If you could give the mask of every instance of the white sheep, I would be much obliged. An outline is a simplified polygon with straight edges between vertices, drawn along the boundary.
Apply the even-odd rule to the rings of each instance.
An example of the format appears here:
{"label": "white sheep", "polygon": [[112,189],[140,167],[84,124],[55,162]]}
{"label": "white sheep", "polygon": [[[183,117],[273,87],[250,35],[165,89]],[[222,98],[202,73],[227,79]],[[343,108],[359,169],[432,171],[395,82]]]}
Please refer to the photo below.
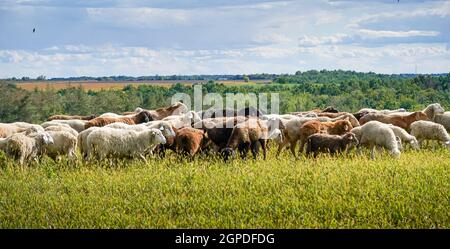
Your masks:
{"label": "white sheep", "polygon": [[151,121],[147,123],[143,124],[149,128],[151,128],[160,129],[166,138],[173,137],[175,136],[175,133],[170,122],[165,121],[161,120],[156,120],[158,121]]}
{"label": "white sheep", "polygon": [[358,113],[371,113],[373,112],[378,113],[385,114],[402,113],[407,111],[403,108],[398,109],[394,110],[385,109],[383,110],[378,110],[370,108],[363,108],[359,110]]}
{"label": "white sheep", "polygon": [[135,132],[137,131],[102,127],[91,132],[87,137],[88,151],[88,155],[90,159],[93,158],[102,159],[108,157],[115,157],[119,158],[126,157],[139,157],[146,161],[144,154],[147,150],[157,144],[165,144],[166,140],[159,129],[150,129],[140,132]]}
{"label": "white sheep", "polygon": [[359,127],[352,129],[351,132],[354,133],[360,142],[360,146],[365,146],[371,149],[371,158],[374,159],[375,155],[375,147],[377,146],[382,147],[388,150],[391,155],[397,158],[400,156],[401,141],[397,136],[396,138],[394,131],[386,124],[382,123],[378,121],[370,121],[365,124]]}
{"label": "white sheep", "polygon": [[77,138],[74,134],[68,131],[62,130],[51,130],[46,132],[53,138],[53,143],[51,144],[44,145],[43,150],[45,155],[46,154],[53,159],[56,160],[59,156],[66,155],[70,158],[76,158]]}
{"label": "white sheep", "polygon": [[43,127],[39,125],[22,122],[16,122],[12,123],[0,123],[0,138],[4,138],[12,135],[16,133],[23,132],[29,128],[33,128],[33,131],[44,131]]}
{"label": "white sheep", "polygon": [[420,147],[418,142],[415,136],[409,134],[407,131],[400,127],[392,125],[393,124],[388,124],[388,125],[393,131],[396,137],[397,136],[403,142],[410,144],[413,149],[419,149]]}
{"label": "white sheep", "polygon": [[80,132],[84,130],[85,128],[85,124],[89,121],[83,120],[51,120],[53,121],[48,121],[41,124],[41,126],[45,128],[49,126],[52,126],[60,124],[64,124],[69,126],[78,132]]}
{"label": "white sheep", "polygon": [[44,131],[65,131],[70,133],[74,136],[77,137],[79,133],[75,130],[69,126],[67,125],[61,126],[63,125],[57,125],[53,126],[49,126],[44,129]]}
{"label": "white sheep", "polygon": [[95,130],[100,128],[102,127],[91,127],[79,133],[77,137],[77,144],[83,159],[87,159],[88,157],[88,149],[87,138],[90,133]]}
{"label": "white sheep", "polygon": [[450,137],[447,132],[444,126],[440,124],[429,121],[416,121],[411,124],[411,134],[417,138],[419,141],[420,146],[424,140],[434,140],[438,141],[443,142],[446,147],[450,147]]}
{"label": "white sheep", "polygon": [[178,129],[183,127],[190,126],[195,123],[201,121],[200,117],[197,113],[193,111],[189,111],[189,112],[182,114],[176,115],[172,115],[164,118],[161,120],[169,122],[173,127]]}
{"label": "white sheep", "polygon": [[447,132],[450,132],[450,112],[446,112],[442,114],[436,114],[433,120],[436,123],[443,125]]}
{"label": "white sheep", "polygon": [[46,132],[38,132],[36,133],[32,133],[28,136],[23,133],[17,133],[12,135],[5,139],[2,143],[6,143],[4,149],[7,155],[18,159],[21,165],[29,162],[33,159],[37,159],[37,156],[41,154],[44,145],[50,144],[54,143],[52,137]]}

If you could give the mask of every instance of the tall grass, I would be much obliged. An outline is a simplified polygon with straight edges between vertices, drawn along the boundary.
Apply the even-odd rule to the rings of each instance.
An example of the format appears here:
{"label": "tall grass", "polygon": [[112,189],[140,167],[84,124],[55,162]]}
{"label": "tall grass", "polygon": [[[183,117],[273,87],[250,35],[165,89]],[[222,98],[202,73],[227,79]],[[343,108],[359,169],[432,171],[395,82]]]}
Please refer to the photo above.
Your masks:
{"label": "tall grass", "polygon": [[28,167],[21,167],[0,153],[0,228],[7,228],[450,228],[450,153],[443,149],[434,150],[406,151],[398,161],[386,155],[378,155],[377,160],[371,160],[366,156],[353,155],[336,157],[322,156],[316,160],[304,158],[296,161],[286,152],[277,160],[272,150],[267,161],[237,159],[225,165],[220,159],[209,157],[198,158],[193,162],[182,159],[173,153],[164,159],[152,158],[147,165],[140,161],[123,161],[111,166],[108,162],[87,164],[71,162],[65,159],[57,163],[47,158]]}

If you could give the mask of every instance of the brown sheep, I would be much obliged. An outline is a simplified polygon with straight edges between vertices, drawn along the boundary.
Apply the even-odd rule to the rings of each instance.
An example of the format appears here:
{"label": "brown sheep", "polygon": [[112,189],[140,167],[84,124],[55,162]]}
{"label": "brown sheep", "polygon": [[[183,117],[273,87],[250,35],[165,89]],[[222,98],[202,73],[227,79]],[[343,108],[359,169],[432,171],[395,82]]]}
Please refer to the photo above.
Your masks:
{"label": "brown sheep", "polygon": [[116,117],[118,118],[110,117],[98,117],[93,119],[89,121],[85,124],[85,129],[87,129],[94,126],[101,127],[112,123],[119,122],[125,123],[131,125],[138,124],[151,121],[149,118],[148,113],[144,111],[141,112],[130,117]]}
{"label": "brown sheep", "polygon": [[54,120],[71,120],[75,119],[82,120],[91,120],[95,118],[97,116],[93,115],[86,116],[72,115],[52,115],[54,116],[50,116],[47,120],[49,121]]}
{"label": "brown sheep", "polygon": [[176,151],[188,155],[192,159],[200,150],[204,149],[208,145],[209,141],[207,133],[202,130],[197,129],[189,127],[185,127],[177,131],[175,138],[175,143]]}
{"label": "brown sheep", "polygon": [[238,147],[241,153],[241,157],[245,158],[250,148],[254,159],[256,159],[258,152],[258,144],[260,144],[263,151],[264,160],[266,160],[266,153],[267,155],[266,147],[267,141],[270,137],[268,128],[267,123],[261,120],[254,118],[249,118],[247,121],[237,124],[233,129],[225,149],[223,151],[224,160],[226,161],[235,153],[232,151]]}
{"label": "brown sheep", "polygon": [[312,135],[307,138],[306,153],[307,155],[314,154],[314,158],[316,158],[319,152],[332,154],[341,153],[345,152],[357,145],[359,142],[354,133],[346,133],[343,135],[333,135],[317,133]]}
{"label": "brown sheep", "polygon": [[299,153],[303,153],[303,149],[308,137],[313,134],[318,133],[326,133],[332,135],[341,135],[345,133],[350,131],[353,127],[348,120],[340,120],[333,122],[321,122],[313,120],[314,121],[309,121],[303,124],[300,129],[300,144]]}
{"label": "brown sheep", "polygon": [[164,118],[172,115],[176,115],[186,113],[188,110],[187,106],[184,104],[180,102],[177,102],[168,107],[165,107],[154,110],[148,110],[148,112],[153,120],[160,120]]}
{"label": "brown sheep", "polygon": [[421,120],[428,120],[428,116],[423,112],[422,111],[418,111],[412,113],[408,115],[394,114],[386,115],[388,114],[374,113],[369,113],[363,116],[360,120],[360,124],[362,125],[370,121],[375,120],[384,123],[388,124],[392,124],[394,125],[402,128],[409,132],[410,130],[410,126],[413,122]]}

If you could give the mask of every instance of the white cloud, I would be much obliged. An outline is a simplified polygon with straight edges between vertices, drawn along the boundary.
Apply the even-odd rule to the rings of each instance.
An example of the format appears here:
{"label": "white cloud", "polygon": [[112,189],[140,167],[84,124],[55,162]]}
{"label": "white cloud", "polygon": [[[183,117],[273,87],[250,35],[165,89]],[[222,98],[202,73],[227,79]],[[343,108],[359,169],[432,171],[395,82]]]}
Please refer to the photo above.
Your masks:
{"label": "white cloud", "polygon": [[336,35],[324,36],[303,36],[299,38],[299,45],[302,46],[315,46],[329,44],[336,44],[341,43],[347,40],[353,38],[349,35],[345,34],[334,34]]}
{"label": "white cloud", "polygon": [[359,29],[358,32],[360,34],[364,37],[369,38],[385,38],[383,37],[390,38],[412,37],[423,36],[436,36],[440,34],[440,32],[434,31],[420,31],[416,30],[404,31],[397,31],[379,30]]}

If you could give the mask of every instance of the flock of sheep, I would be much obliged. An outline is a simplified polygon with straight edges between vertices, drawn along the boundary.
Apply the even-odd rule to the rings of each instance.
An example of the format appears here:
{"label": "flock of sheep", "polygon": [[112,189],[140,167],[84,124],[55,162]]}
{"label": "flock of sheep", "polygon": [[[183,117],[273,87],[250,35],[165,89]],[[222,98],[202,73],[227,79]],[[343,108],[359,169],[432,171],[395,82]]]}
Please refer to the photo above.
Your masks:
{"label": "flock of sheep", "polygon": [[436,140],[449,148],[450,112],[445,112],[439,103],[430,104],[422,111],[408,112],[404,109],[392,110],[378,110],[365,108],[356,113],[340,112],[331,107],[321,110],[317,109],[309,111],[286,114],[264,114],[256,108],[250,107],[237,111],[227,109],[219,110],[211,109],[199,112],[190,111],[183,103],[177,102],[167,107],[151,110],[138,108],[134,111],[121,114],[105,113],[99,116],[79,116],[57,115],[49,117],[48,121],[39,125],[22,122],[8,123],[0,123],[0,148],[9,156],[18,160],[22,164],[26,164],[44,155],[57,159],[61,156],[67,156],[72,159],[79,159],[78,149],[83,160],[99,160],[119,158],[140,158],[145,161],[152,153],[163,157],[167,148],[192,159],[199,153],[218,153],[226,161],[235,156],[236,150],[244,159],[250,150],[255,160],[261,148],[265,158],[268,144],[278,146],[277,157],[285,147],[289,147],[292,154],[297,158],[296,147],[300,144],[298,152],[316,156],[320,153],[345,153],[355,147],[359,148],[366,147],[371,149],[371,157],[374,158],[376,148],[385,148],[393,157],[399,157],[404,144],[408,144],[414,149],[420,149],[424,140]]}

